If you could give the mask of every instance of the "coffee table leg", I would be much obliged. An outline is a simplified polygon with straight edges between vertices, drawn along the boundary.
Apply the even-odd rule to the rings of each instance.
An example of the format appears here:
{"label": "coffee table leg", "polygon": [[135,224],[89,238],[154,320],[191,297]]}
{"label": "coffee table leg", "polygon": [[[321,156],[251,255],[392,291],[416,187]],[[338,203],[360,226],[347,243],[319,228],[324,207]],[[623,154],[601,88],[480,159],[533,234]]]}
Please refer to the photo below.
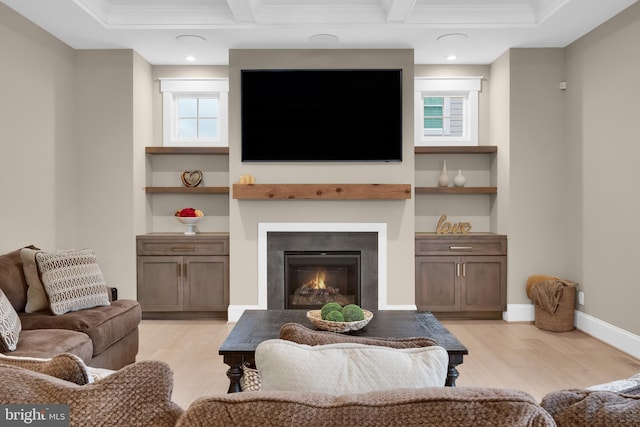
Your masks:
{"label": "coffee table leg", "polygon": [[230,381],[228,393],[234,393],[242,391],[240,381],[243,375],[242,364],[244,362],[244,358],[242,354],[225,354],[223,358],[224,363],[231,367],[227,370],[226,374]]}
{"label": "coffee table leg", "polygon": [[230,380],[230,384],[228,389],[228,393],[234,393],[243,391],[241,390],[240,380],[243,375],[243,371],[240,365],[235,365],[230,367],[227,371],[227,376]]}
{"label": "coffee table leg", "polygon": [[454,387],[456,386],[455,382],[459,375],[459,373],[455,366],[456,365],[448,365],[448,369],[446,381],[445,382],[445,386]]}
{"label": "coffee table leg", "polygon": [[446,381],[444,386],[455,387],[456,385],[456,381],[459,376],[459,373],[456,367],[463,362],[463,355],[459,354],[453,354],[449,353],[449,361]]}

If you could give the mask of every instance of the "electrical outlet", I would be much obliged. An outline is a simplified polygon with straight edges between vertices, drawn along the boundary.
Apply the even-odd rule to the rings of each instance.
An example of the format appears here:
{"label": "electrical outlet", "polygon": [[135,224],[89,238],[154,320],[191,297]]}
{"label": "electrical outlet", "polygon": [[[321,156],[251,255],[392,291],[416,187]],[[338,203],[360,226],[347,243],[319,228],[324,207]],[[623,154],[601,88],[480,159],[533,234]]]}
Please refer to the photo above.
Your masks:
{"label": "electrical outlet", "polygon": [[584,305],[584,293],[583,291],[579,291],[578,294],[578,301],[579,305]]}

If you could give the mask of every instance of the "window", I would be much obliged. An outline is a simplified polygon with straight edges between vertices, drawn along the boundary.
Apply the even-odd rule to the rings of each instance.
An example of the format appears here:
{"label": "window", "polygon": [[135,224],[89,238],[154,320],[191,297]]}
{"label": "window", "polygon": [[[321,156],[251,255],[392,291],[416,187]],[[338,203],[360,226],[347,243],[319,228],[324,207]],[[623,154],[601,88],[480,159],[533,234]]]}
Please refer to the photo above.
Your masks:
{"label": "window", "polygon": [[177,136],[178,140],[191,139],[215,139],[218,135],[218,99],[209,97],[177,97],[177,127],[178,131]]}
{"label": "window", "polygon": [[161,79],[161,90],[163,94],[163,114],[164,146],[228,146],[227,129],[228,80],[224,79]]}
{"label": "window", "polygon": [[423,136],[447,136],[462,137],[464,129],[464,98],[459,96],[428,96],[423,98],[424,123],[423,124]]}
{"label": "window", "polygon": [[416,146],[443,145],[478,145],[478,93],[481,81],[481,77],[467,77],[465,78],[417,78],[415,82],[416,100]]}

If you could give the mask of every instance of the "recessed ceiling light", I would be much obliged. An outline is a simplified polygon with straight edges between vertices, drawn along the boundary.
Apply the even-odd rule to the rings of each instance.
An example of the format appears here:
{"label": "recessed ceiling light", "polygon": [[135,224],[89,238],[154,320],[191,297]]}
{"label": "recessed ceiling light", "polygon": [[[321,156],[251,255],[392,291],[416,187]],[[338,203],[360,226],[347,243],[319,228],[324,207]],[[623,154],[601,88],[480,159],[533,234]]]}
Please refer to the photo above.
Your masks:
{"label": "recessed ceiling light", "polygon": [[445,58],[449,61],[453,61],[457,60],[457,56],[455,55],[449,55]]}
{"label": "recessed ceiling light", "polygon": [[185,57],[185,60],[191,62],[196,61],[196,60],[195,56],[191,55],[189,55]]}
{"label": "recessed ceiling light", "polygon": [[439,36],[437,39],[438,43],[459,43],[465,41],[468,37],[466,34],[462,33],[450,33]]}
{"label": "recessed ceiling light", "polygon": [[196,35],[180,35],[176,37],[177,41],[183,44],[189,45],[191,46],[200,45],[207,42],[207,39],[203,37]]}
{"label": "recessed ceiling light", "polygon": [[333,45],[338,43],[339,39],[336,35],[323,33],[321,34],[315,34],[309,37],[309,42],[316,45]]}

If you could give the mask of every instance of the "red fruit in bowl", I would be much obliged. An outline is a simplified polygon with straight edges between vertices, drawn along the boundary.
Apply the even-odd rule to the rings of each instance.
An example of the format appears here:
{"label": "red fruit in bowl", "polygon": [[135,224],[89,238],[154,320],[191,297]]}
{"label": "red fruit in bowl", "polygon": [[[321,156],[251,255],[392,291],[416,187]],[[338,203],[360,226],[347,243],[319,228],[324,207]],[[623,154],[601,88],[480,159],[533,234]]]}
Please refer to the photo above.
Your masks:
{"label": "red fruit in bowl", "polygon": [[177,216],[182,217],[196,217],[196,210],[193,208],[185,208],[179,211]]}

